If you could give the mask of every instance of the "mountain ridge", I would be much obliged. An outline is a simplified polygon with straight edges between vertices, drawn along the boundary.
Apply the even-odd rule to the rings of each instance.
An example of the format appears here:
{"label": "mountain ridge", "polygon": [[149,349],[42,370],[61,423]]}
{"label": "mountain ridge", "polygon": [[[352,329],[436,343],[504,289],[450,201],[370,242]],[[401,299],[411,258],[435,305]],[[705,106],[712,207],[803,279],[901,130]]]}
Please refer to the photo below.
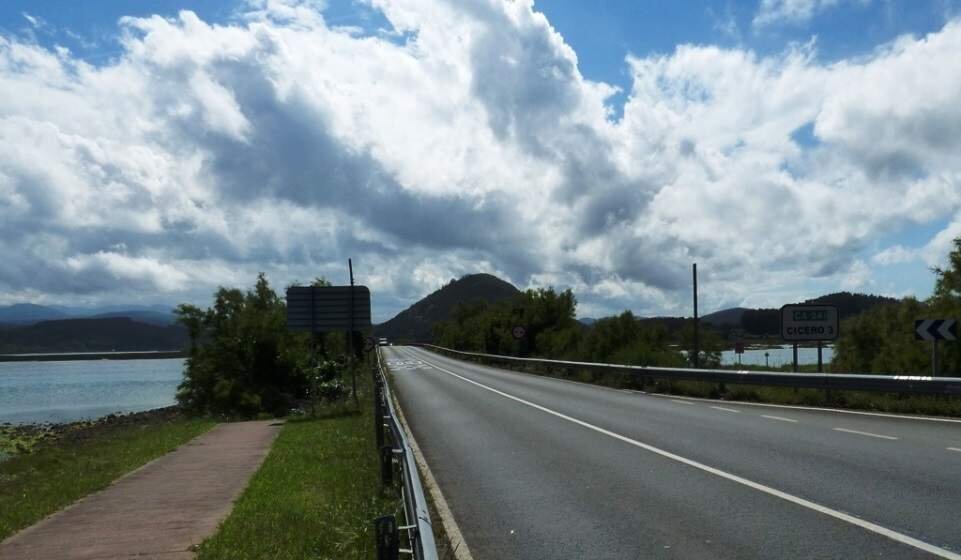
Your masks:
{"label": "mountain ridge", "polygon": [[[391,319],[373,327],[375,336],[406,340],[427,341],[431,339],[433,324],[448,319],[456,304],[482,300],[491,303],[519,295],[521,291],[511,284],[488,273],[478,273],[464,276],[457,280],[451,280],[448,284],[419,300]],[[716,311],[700,317],[701,323],[725,331],[743,331],[748,334],[761,336],[778,334],[780,330],[780,309],[762,308],[733,307]],[[837,306],[842,320],[878,305],[894,303],[899,300],[890,297],[848,292],[837,292],[803,300],[801,304],[820,304]],[[641,321],[664,326],[673,332],[682,328],[689,317],[637,317]],[[579,323],[589,329],[599,318],[581,318]]]}
{"label": "mountain ridge", "polygon": [[182,350],[189,345],[187,329],[179,325],[164,326],[136,321],[126,317],[59,319],[27,325],[0,325],[0,353],[91,352],[170,350]]}

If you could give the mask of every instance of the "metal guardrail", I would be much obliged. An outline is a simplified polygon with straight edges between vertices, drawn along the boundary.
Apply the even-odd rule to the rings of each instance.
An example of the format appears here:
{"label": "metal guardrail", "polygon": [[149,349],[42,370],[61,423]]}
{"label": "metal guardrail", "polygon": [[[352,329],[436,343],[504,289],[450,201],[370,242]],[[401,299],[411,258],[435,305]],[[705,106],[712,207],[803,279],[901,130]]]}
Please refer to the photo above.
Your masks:
{"label": "metal guardrail", "polygon": [[677,368],[582,362],[505,356],[473,352],[460,351],[429,344],[417,344],[420,346],[458,357],[503,364],[523,364],[557,369],[634,374],[642,378],[696,381],[836,390],[947,395],[961,396],[961,378],[899,375],[809,373],[793,373],[765,371]]}
{"label": "metal guardrail", "polygon": [[[405,521],[405,525],[398,526],[393,516],[380,517],[375,521],[377,532],[378,560],[395,560],[400,553],[408,554],[416,560],[437,560],[438,556],[426,498],[419,476],[413,452],[401,426],[393,403],[379,349],[374,352],[376,362],[373,369],[375,392],[375,432],[381,457],[381,478],[385,485],[393,485],[395,468],[399,471]],[[401,531],[406,533],[410,548],[399,548],[399,535]]]}

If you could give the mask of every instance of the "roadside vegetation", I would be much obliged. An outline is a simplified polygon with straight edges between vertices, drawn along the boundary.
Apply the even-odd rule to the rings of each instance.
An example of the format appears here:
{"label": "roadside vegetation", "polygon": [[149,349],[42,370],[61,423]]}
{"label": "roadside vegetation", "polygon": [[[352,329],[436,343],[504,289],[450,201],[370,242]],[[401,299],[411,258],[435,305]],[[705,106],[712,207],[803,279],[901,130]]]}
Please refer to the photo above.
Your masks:
{"label": "roadside vegetation", "polygon": [[[454,308],[451,319],[435,325],[433,339],[437,345],[462,350],[526,357],[545,357],[568,360],[683,367],[687,362],[685,352],[693,355],[693,326],[686,325],[673,332],[663,325],[639,319],[628,310],[617,316],[599,319],[589,328],[576,321],[576,298],[570,290],[558,293],[552,288],[525,291],[515,298],[491,304],[482,300],[460,304]],[[706,330],[701,335],[700,354],[701,364],[707,368],[720,364],[721,339],[714,333]],[[518,326],[526,330],[523,338],[514,338],[512,330]]]}
{"label": "roadside vegetation", "polygon": [[[946,269],[933,269],[936,279],[934,292],[931,298],[922,301],[909,297],[895,304],[880,306],[845,321],[841,326],[842,334],[835,347],[835,355],[832,365],[832,371],[864,371],[929,375],[931,371],[931,343],[914,341],[914,323],[915,319],[930,318],[938,319],[951,318],[961,320],[961,238],[954,239],[954,249],[949,256],[949,264]],[[955,342],[940,343],[940,368],[943,375],[961,375],[961,343]]]}
{"label": "roadside vegetation", "polygon": [[[481,301],[456,306],[450,320],[434,325],[435,344],[454,349],[504,355],[592,362],[669,367],[688,367],[693,353],[693,331],[689,320],[682,326],[635,318],[629,310],[617,316],[598,319],[590,328],[576,322],[576,298],[570,290],[557,294],[552,288],[529,290],[514,298],[492,304]],[[935,269],[935,292],[929,300],[877,298],[861,298],[866,310],[842,321],[841,335],[835,345],[833,361],[825,366],[828,372],[931,375],[931,343],[914,340],[914,320],[925,318],[961,318],[961,238],[955,240],[947,269]],[[955,397],[899,395],[750,386],[716,385],[703,382],[657,382],[646,389],[705,397],[818,406],[846,407],[870,410],[945,415],[961,415],[961,400]],[[590,372],[562,373],[540,371],[527,367],[534,373],[565,376],[583,381],[625,388],[639,388],[640,380],[614,374],[597,374]],[[719,367],[723,342],[717,331],[701,325],[700,367]],[[961,342],[941,343],[941,375],[961,375]],[[527,334],[519,339],[512,337],[513,328],[523,327]],[[757,366],[728,366],[737,369],[771,369]],[[801,367],[802,371],[814,372],[815,365]],[[790,364],[776,369],[790,370]]]}
{"label": "roadside vegetation", "polygon": [[[178,322],[187,328],[190,340],[190,352],[185,365],[184,379],[178,389],[177,400],[188,411],[231,418],[281,417],[314,401],[340,399],[347,391],[340,373],[344,362],[335,363],[328,356],[341,356],[345,348],[345,336],[340,333],[329,333],[312,337],[309,333],[289,331],[286,325],[286,303],[273,289],[262,273],[251,290],[221,287],[214,295],[213,305],[206,309],[187,304],[179,305],[176,311]],[[313,285],[330,285],[322,279],[316,279]]]}
{"label": "roadside vegetation", "polygon": [[[373,387],[368,364],[361,356],[346,357],[347,339],[343,333],[312,334],[287,330],[285,301],[261,274],[250,290],[219,288],[209,309],[183,304],[177,310],[178,320],[187,328],[192,342],[177,400],[187,411],[235,419],[282,417],[287,419],[269,453],[229,515],[216,532],[201,545],[197,556],[202,559],[230,559],[371,558],[376,556],[373,519],[398,512],[400,502],[396,491],[382,489],[374,428]],[[357,376],[357,394],[351,398],[350,376]],[[316,279],[314,285],[328,285],[323,279]],[[355,341],[355,349],[362,348],[362,341]]]}
{"label": "roadside vegetation", "polygon": [[382,515],[399,513],[400,504],[397,492],[384,490],[381,484],[374,432],[372,381],[368,370],[363,368],[358,373],[358,407],[351,400],[322,404],[313,416],[305,415],[288,419],[265,461],[217,533],[200,546],[198,559],[349,559],[374,558],[376,554],[372,520]]}
{"label": "roadside vegetation", "polygon": [[216,422],[201,418],[186,418],[174,411],[109,418],[98,422],[39,428],[6,428],[6,440],[13,443],[9,451],[16,453],[0,463],[0,540],[89,494],[105,487],[119,477],[170,451],[211,428]]}

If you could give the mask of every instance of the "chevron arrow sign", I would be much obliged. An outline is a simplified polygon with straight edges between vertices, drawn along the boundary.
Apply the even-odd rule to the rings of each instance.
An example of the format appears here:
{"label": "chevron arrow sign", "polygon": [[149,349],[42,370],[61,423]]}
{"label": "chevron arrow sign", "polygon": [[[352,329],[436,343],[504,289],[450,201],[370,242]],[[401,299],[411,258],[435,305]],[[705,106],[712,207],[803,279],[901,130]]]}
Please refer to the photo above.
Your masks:
{"label": "chevron arrow sign", "polygon": [[922,340],[933,341],[938,340],[957,341],[957,321],[953,319],[924,319],[915,321],[915,336],[916,340]]}

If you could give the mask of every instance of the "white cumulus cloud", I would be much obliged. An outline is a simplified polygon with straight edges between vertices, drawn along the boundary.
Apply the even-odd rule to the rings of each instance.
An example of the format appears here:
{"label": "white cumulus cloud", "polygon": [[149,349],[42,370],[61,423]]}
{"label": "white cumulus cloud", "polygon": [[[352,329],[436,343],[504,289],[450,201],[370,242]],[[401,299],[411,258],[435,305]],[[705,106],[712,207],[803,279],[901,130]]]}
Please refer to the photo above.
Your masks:
{"label": "white cumulus cloud", "polygon": [[[956,232],[961,197],[961,67],[954,63],[961,43],[961,23],[953,22],[927,37],[905,37],[862,58],[829,64],[817,63],[815,44],[796,46],[770,57],[739,49],[683,45],[670,54],[626,58],[632,80],[622,118],[613,120],[605,104],[616,88],[583,77],[574,51],[530,2],[375,0],[394,30],[370,35],[328,25],[317,3],[256,2],[230,23],[212,24],[185,10],[176,17],[125,18],[121,22],[123,52],[99,67],[15,37],[0,37],[0,193],[0,249],[9,257],[0,271],[0,289],[9,294],[36,294],[44,299],[157,292],[198,301],[221,283],[247,283],[264,269],[279,284],[324,275],[341,282],[347,256],[354,257],[365,282],[375,289],[375,312],[381,320],[457,275],[491,271],[524,287],[552,283],[577,290],[585,309],[596,315],[629,307],[644,313],[685,312],[690,263],[697,260],[714,305],[787,297],[812,277],[837,286],[859,284],[882,259],[862,256],[874,239],[913,225],[948,219]],[[794,134],[807,126],[816,144],[800,144]]]}

